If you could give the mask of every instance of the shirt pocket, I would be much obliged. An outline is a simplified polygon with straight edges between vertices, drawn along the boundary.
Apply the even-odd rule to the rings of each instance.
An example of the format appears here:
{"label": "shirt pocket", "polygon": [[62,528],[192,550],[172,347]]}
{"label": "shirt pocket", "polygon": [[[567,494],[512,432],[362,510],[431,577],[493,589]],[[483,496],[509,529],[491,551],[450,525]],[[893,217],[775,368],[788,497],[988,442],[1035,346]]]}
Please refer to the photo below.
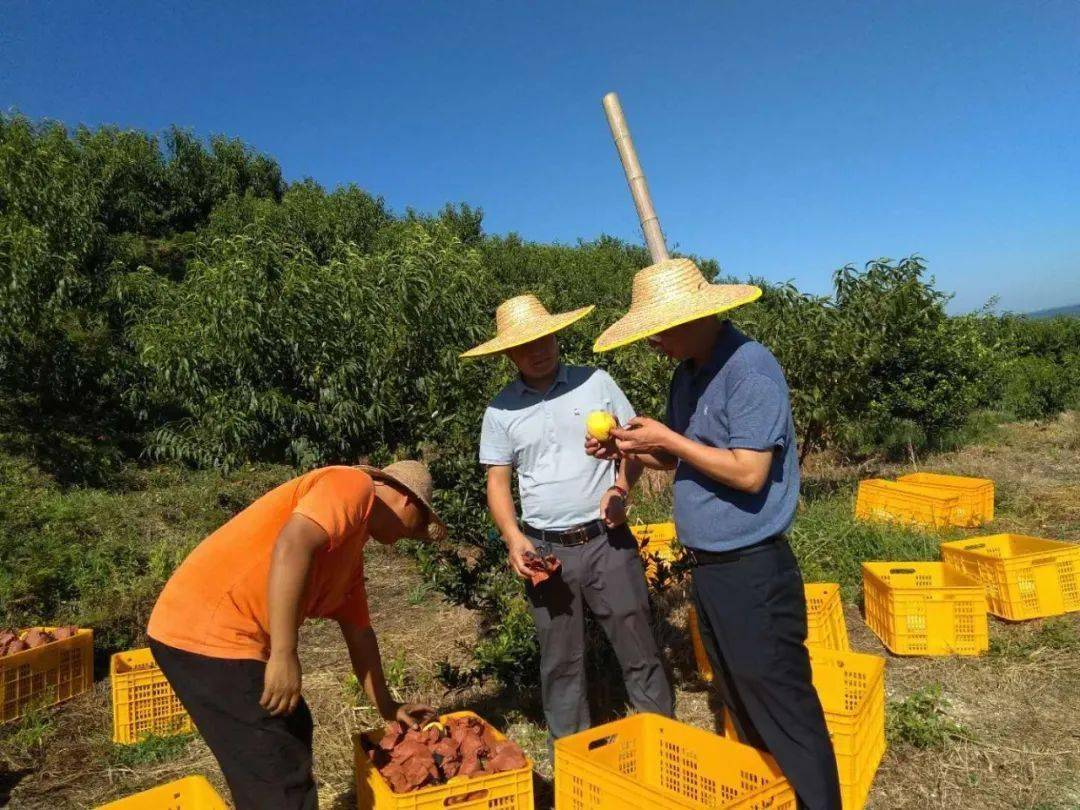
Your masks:
{"label": "shirt pocket", "polygon": [[618,415],[615,413],[613,400],[607,396],[599,396],[592,399],[588,405],[582,416],[582,422],[583,430],[586,421],[589,414],[595,411],[601,411],[613,414],[619,419]]}

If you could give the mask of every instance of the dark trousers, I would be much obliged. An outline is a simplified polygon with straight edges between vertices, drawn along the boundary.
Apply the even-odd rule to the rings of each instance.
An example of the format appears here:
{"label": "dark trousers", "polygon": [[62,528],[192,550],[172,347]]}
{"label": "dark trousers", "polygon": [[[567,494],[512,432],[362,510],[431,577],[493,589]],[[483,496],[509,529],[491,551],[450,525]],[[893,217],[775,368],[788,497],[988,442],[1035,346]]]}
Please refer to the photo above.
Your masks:
{"label": "dark trousers", "polygon": [[258,703],[263,689],[265,664],[259,661],[211,658],[176,649],[151,639],[149,643],[153,656],[200,733],[217,759],[230,789],[236,810],[316,810],[318,799],[312,772],[312,746],[313,720],[307,704],[302,700],[294,712],[286,717],[273,717]]}
{"label": "dark trousers", "polygon": [[554,554],[563,564],[560,573],[538,586],[525,585],[539,636],[541,659],[541,694],[550,736],[555,739],[591,728],[587,696],[584,611],[586,604],[604,630],[618,658],[629,698],[636,710],[673,717],[673,691],[658,652],[652,626],[647,585],[634,538],[624,525],[576,546],[567,547],[533,540],[539,554]]}
{"label": "dark trousers", "polygon": [[693,593],[702,640],[714,672],[714,685],[743,742],[771,754],[797,793],[800,807],[812,810],[841,810],[841,800],[837,768],[820,701],[812,684],[809,656],[806,649],[807,623],[804,587],[798,565],[786,540],[764,545],[729,561],[698,565],[693,570]]}

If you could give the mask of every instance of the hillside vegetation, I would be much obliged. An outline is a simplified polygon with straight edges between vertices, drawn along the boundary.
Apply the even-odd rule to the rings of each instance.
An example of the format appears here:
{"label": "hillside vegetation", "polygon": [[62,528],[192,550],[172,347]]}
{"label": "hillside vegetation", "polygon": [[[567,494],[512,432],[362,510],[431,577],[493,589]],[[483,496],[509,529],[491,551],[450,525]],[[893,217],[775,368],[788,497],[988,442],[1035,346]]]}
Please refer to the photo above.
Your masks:
{"label": "hillside vegetation", "polygon": [[[419,551],[425,572],[451,598],[482,609],[511,639],[490,638],[488,661],[471,675],[503,673],[500,660],[527,672],[533,648],[518,585],[505,573],[501,549],[487,522],[476,443],[482,408],[510,373],[503,361],[461,362],[456,355],[489,334],[497,302],[525,290],[535,291],[553,311],[596,303],[597,313],[563,335],[567,359],[606,366],[642,413],[661,415],[671,367],[643,345],[597,357],[589,350],[594,336],[628,307],[632,275],[648,261],[644,249],[607,237],[574,245],[549,245],[483,233],[481,211],[451,204],[436,215],[391,212],[382,199],[352,185],[328,191],[310,181],[285,183],[276,162],[227,137],[204,141],[175,128],[161,136],[109,128],[69,130],[17,116],[0,116],[0,430],[6,450],[0,505],[0,610],[7,625],[62,620],[95,625],[105,649],[135,641],[156,589],[193,541],[270,483],[262,474],[231,479],[232,499],[192,515],[181,505],[213,497],[190,478],[159,491],[185,531],[150,531],[135,520],[152,482],[173,474],[156,461],[230,473],[252,463],[285,465],[273,478],[321,464],[421,455],[430,461],[439,487],[438,504],[454,530],[452,547]],[[922,258],[912,257],[837,269],[831,297],[812,297],[787,284],[767,284],[761,301],[735,312],[739,325],[777,353],[791,385],[802,453],[827,450],[838,458],[903,457],[959,446],[1001,417],[1041,418],[1077,403],[1080,380],[1080,319],[1030,320],[981,312],[951,318]],[[697,259],[707,274],[724,277],[715,260]]]}

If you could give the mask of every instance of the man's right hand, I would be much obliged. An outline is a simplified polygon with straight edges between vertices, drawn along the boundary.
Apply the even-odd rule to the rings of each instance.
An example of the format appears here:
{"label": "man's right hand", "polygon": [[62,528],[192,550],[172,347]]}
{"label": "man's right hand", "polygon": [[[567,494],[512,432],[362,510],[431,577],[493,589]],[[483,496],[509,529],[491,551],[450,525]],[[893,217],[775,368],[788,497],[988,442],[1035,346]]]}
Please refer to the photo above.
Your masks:
{"label": "man's right hand", "polygon": [[510,567],[523,579],[531,579],[532,573],[526,563],[526,554],[531,553],[536,553],[535,547],[531,541],[523,535],[507,541]]}
{"label": "man's right hand", "polygon": [[301,668],[296,650],[286,652],[276,652],[272,651],[264,673],[264,687],[260,702],[261,706],[273,715],[287,715],[292,713],[298,705],[301,698]]}
{"label": "man's right hand", "polygon": [[614,440],[610,440],[606,442],[601,442],[592,436],[586,435],[585,446],[585,452],[589,455],[594,457],[602,461],[612,461],[620,459],[621,455],[616,446]]}

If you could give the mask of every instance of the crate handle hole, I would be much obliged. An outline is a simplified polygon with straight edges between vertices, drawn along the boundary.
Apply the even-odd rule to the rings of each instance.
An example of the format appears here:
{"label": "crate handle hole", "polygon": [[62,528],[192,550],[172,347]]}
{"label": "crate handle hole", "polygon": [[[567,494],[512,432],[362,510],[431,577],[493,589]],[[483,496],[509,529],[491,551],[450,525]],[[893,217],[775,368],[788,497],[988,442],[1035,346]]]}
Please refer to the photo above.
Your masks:
{"label": "crate handle hole", "polygon": [[1047,558],[1043,558],[1036,560],[1032,560],[1032,565],[1034,566],[1055,564],[1056,560],[1052,557]]}
{"label": "crate handle hole", "polygon": [[472,791],[466,794],[458,796],[452,796],[447,798],[443,801],[444,806],[452,806],[462,804],[466,802],[478,801],[486,797],[489,793],[488,789],[479,789],[481,790]]}
{"label": "crate handle hole", "polygon": [[963,550],[972,550],[986,547],[986,543],[975,543],[973,544],[965,545]]}
{"label": "crate handle hole", "polygon": [[592,751],[610,744],[615,741],[617,735],[612,734],[608,736],[591,741],[587,746],[589,751]]}
{"label": "crate handle hole", "polygon": [[891,574],[913,574],[917,571],[913,568],[891,568],[890,571]]}

